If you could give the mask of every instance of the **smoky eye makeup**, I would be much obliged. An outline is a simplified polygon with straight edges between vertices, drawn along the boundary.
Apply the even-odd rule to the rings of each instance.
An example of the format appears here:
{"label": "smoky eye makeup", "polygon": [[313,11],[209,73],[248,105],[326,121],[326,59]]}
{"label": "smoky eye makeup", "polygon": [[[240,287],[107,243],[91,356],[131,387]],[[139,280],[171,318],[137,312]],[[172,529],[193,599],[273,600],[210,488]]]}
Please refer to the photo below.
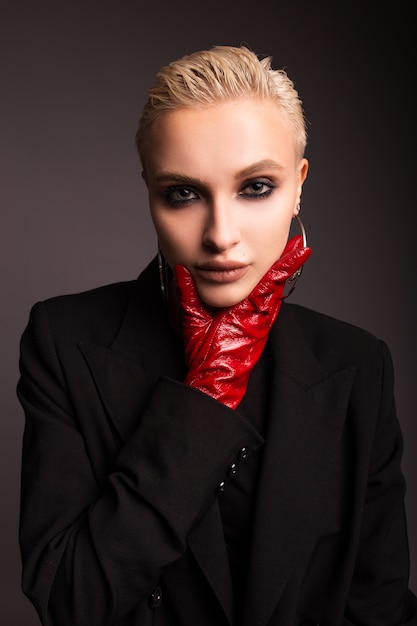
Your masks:
{"label": "smoky eye makeup", "polygon": [[[196,188],[194,184],[188,181],[178,181],[171,184],[166,184],[159,192],[159,194],[165,204],[171,207],[184,207],[201,199],[201,194],[205,195],[205,192]],[[278,187],[277,182],[266,176],[258,176],[242,181],[236,190],[237,196],[245,200],[259,200],[268,198],[274,191]]]}
{"label": "smoky eye makeup", "polygon": [[239,195],[244,198],[251,199],[260,199],[269,197],[273,192],[276,188],[276,184],[274,183],[268,178],[259,177],[259,178],[252,179],[247,181],[242,185]]}
{"label": "smoky eye makeup", "polygon": [[177,206],[183,206],[188,204],[193,201],[197,200],[199,197],[196,191],[192,187],[185,185],[170,185],[161,191],[161,195],[165,202],[169,205],[174,207]]}

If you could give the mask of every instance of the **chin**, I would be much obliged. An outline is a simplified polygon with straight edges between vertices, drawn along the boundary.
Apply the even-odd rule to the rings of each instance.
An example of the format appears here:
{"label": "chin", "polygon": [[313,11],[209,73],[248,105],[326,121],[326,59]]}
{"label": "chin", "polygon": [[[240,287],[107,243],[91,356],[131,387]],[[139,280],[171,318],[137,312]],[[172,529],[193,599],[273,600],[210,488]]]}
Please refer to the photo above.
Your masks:
{"label": "chin", "polygon": [[209,289],[205,288],[201,289],[197,289],[201,300],[208,306],[214,308],[229,308],[237,304],[249,295],[250,291],[239,289],[233,289],[229,287],[226,289]]}
{"label": "chin", "polygon": [[219,309],[230,308],[239,303],[242,300],[232,300],[228,299],[220,300],[212,300],[204,299],[202,298],[203,301],[205,305],[212,309]]}

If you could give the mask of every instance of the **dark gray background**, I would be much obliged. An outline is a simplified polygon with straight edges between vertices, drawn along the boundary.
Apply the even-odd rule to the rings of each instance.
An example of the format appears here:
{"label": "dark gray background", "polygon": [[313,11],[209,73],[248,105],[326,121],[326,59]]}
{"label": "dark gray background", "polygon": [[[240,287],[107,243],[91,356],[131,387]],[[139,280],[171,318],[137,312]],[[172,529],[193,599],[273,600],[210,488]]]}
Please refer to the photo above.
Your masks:
{"label": "dark gray background", "polygon": [[407,501],[412,561],[411,587],[417,589],[417,507],[416,418],[417,392],[415,358],[416,351],[415,166],[414,38],[415,26],[412,3],[353,3],[266,0],[246,5],[226,1],[206,3],[161,0],[148,6],[142,2],[15,2],[2,1],[0,12],[1,114],[0,120],[1,178],[1,358],[2,404],[0,449],[1,515],[0,575],[0,626],[34,626],[38,623],[33,609],[20,591],[20,564],[17,539],[20,449],[24,417],[14,394],[18,375],[18,342],[33,302],[58,294],[79,291],[110,282],[134,278],[155,253],[156,247],[134,145],[134,133],[147,88],[160,66],[188,52],[216,44],[247,44],[258,53],[273,55],[275,67],[285,67],[302,95],[309,123],[310,174],[304,188],[302,214],[313,252],[293,300],[362,326],[388,342],[394,357],[398,411],[405,439],[404,471],[408,482]]}

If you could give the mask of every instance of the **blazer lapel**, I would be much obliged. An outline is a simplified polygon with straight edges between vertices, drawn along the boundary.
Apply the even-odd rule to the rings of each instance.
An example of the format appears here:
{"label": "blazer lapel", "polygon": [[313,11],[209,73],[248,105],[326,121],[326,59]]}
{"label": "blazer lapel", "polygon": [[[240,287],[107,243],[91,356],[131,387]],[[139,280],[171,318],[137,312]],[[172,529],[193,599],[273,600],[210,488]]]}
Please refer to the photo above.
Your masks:
{"label": "blazer lapel", "polygon": [[307,341],[303,341],[302,330],[296,327],[294,320],[290,320],[292,308],[285,306],[282,310],[270,338],[273,357],[272,389],[269,426],[263,450],[264,458],[260,477],[254,526],[254,537],[248,570],[250,574],[246,604],[243,613],[244,624],[261,626],[266,624],[278,603],[306,539],[326,483],[326,479],[332,467],[332,451],[337,449],[337,443],[341,435],[355,369],[351,368],[334,372],[323,371],[312,353]]}
{"label": "blazer lapel", "polygon": [[122,440],[126,441],[138,423],[138,418],[157,379],[162,376],[183,380],[185,373],[185,365],[181,356],[183,352],[181,336],[168,325],[166,308],[163,303],[159,288],[157,269],[153,261],[139,277],[133,289],[125,315],[118,333],[109,346],[101,346],[85,342],[80,343],[79,347],[88,364],[104,406]]}
{"label": "blazer lapel", "polygon": [[[182,337],[167,324],[167,313],[160,294],[156,265],[154,261],[140,276],[132,294],[121,328],[111,345],[106,347],[84,342],[78,345],[87,363],[109,420],[116,435],[119,447],[127,440],[138,424],[138,419],[159,376],[165,376],[182,381],[186,373],[183,358]],[[200,567],[218,598],[230,623],[232,623],[232,589],[228,561],[219,509],[217,501],[190,536],[190,548]]]}

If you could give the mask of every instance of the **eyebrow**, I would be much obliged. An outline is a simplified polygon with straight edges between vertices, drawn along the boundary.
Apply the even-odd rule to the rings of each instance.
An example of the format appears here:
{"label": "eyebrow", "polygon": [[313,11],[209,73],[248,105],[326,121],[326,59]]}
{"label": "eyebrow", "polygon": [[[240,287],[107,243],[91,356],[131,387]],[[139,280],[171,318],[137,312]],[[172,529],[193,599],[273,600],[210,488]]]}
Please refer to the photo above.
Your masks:
{"label": "eyebrow", "polygon": [[173,181],[177,182],[198,185],[203,185],[203,181],[197,178],[190,177],[190,176],[179,173],[168,171],[162,171],[155,176],[155,180],[158,182],[167,181]]}
{"label": "eyebrow", "polygon": [[[272,159],[265,159],[247,166],[235,174],[235,179],[238,180],[251,176],[261,171],[268,169],[282,170],[285,168]],[[177,172],[169,171],[161,171],[155,176],[155,180],[159,182],[168,180],[196,185],[204,185],[203,181],[197,178],[187,176]]]}
{"label": "eyebrow", "polygon": [[285,168],[275,161],[271,159],[265,159],[250,165],[236,173],[235,178],[240,179],[248,177],[259,172],[260,171],[268,169],[282,170]]}

